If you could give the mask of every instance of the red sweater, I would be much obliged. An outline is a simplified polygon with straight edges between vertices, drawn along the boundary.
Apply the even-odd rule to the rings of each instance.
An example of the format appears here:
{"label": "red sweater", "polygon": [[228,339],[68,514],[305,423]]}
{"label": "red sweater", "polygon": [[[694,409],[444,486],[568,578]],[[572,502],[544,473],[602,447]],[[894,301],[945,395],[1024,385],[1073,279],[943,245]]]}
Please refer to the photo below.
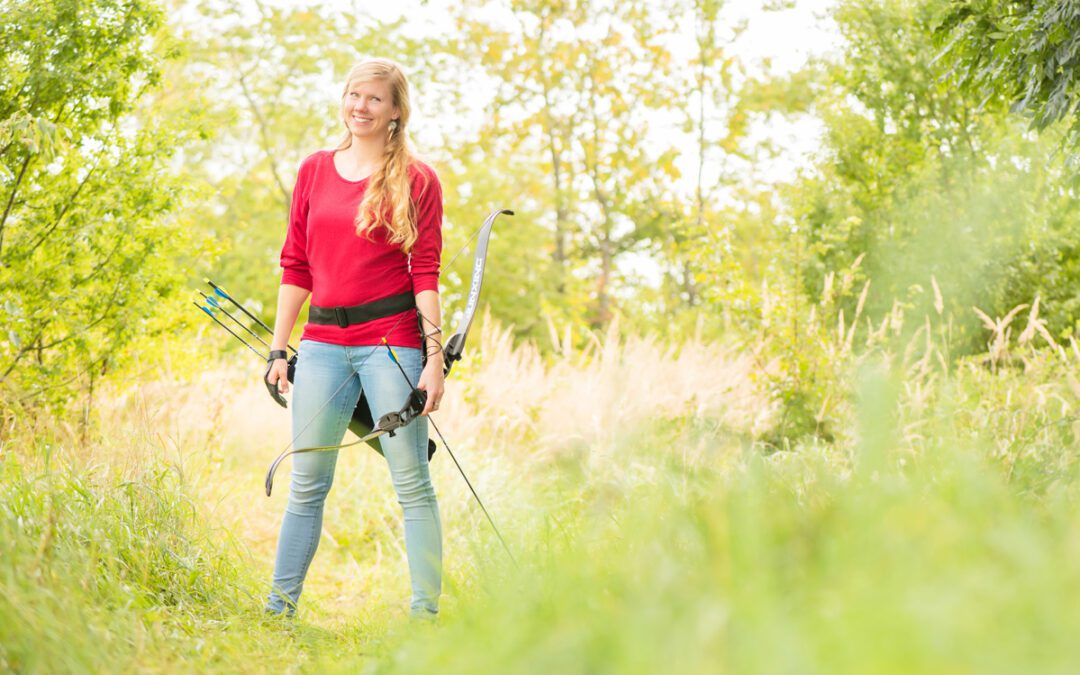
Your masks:
{"label": "red sweater", "polygon": [[[389,243],[385,228],[357,237],[354,222],[368,180],[349,181],[341,177],[333,163],[333,150],[313,153],[301,163],[293,193],[288,230],[280,259],[283,270],[281,282],[311,290],[311,305],[326,307],[358,305],[407,291],[417,294],[425,290],[437,290],[442,244],[441,229],[443,212],[441,187],[434,170],[418,161],[409,169],[419,237],[409,256]],[[388,342],[396,346],[421,347],[419,331],[415,318],[399,314],[344,328],[334,325],[305,324],[302,338],[342,345],[377,345],[386,334]]]}

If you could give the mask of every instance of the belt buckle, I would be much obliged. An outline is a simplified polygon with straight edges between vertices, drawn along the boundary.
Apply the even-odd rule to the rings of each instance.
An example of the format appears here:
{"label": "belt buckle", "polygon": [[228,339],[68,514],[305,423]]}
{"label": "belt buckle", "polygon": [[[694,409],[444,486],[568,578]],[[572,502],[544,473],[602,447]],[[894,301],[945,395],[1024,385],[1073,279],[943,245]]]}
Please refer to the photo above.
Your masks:
{"label": "belt buckle", "polygon": [[344,307],[334,307],[334,312],[337,323],[339,327],[344,328],[349,327],[348,317]]}

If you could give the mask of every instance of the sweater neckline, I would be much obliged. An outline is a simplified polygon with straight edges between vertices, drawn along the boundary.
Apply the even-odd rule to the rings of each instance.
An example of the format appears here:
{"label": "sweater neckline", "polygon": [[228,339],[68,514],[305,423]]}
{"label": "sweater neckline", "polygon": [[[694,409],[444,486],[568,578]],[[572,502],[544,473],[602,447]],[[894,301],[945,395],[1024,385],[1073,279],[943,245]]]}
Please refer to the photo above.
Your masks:
{"label": "sweater neckline", "polygon": [[332,173],[342,182],[349,185],[359,185],[369,180],[371,176],[371,174],[358,180],[350,180],[343,177],[337,169],[334,159],[336,152],[335,150],[328,150],[328,157],[331,167]]}

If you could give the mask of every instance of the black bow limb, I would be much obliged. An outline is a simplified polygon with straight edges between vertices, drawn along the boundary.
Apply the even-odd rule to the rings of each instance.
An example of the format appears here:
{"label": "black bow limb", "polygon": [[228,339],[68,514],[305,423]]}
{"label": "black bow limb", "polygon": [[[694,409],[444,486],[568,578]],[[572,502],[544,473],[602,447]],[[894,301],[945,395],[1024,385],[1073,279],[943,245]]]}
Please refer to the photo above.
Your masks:
{"label": "black bow limb", "polygon": [[[474,260],[470,289],[465,309],[457,330],[444,345],[444,373],[448,375],[454,363],[462,358],[468,333],[471,328],[479,302],[483,279],[490,236],[494,223],[498,216],[503,214],[514,216],[514,211],[507,209],[498,209],[491,212],[477,232],[477,243]],[[447,267],[451,266],[458,256],[456,256]]]}

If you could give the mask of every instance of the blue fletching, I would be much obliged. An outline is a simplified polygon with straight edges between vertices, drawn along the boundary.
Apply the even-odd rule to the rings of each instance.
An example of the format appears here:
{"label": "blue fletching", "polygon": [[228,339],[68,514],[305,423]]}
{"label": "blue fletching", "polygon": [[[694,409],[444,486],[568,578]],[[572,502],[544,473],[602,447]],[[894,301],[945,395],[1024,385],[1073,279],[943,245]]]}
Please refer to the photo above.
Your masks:
{"label": "blue fletching", "polygon": [[205,312],[205,313],[213,318],[213,315],[211,311],[207,308],[201,305],[197,305],[199,309]]}
{"label": "blue fletching", "polygon": [[214,290],[215,294],[216,294],[224,298],[228,299],[228,295],[223,292],[220,288],[215,287]]}
{"label": "blue fletching", "polygon": [[221,308],[215,297],[210,296],[206,297],[208,304],[209,304],[215,308]]}

